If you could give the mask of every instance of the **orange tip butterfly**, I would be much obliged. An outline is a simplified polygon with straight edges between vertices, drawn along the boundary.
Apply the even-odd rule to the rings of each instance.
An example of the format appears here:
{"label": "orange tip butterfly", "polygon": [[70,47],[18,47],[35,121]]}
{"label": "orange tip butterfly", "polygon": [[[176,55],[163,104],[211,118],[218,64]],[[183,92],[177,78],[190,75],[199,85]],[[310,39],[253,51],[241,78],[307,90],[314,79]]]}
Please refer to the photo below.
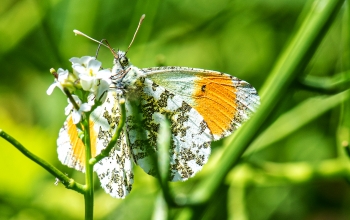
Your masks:
{"label": "orange tip butterfly", "polygon": [[[98,175],[103,189],[112,196],[118,198],[123,198],[130,193],[133,182],[133,163],[137,164],[148,174],[155,175],[156,165],[152,155],[157,154],[157,145],[160,123],[166,117],[170,120],[171,144],[169,152],[170,158],[170,181],[184,181],[194,176],[207,162],[211,151],[210,146],[211,141],[218,140],[231,134],[240,127],[242,123],[248,119],[261,103],[256,91],[249,83],[227,74],[216,71],[185,67],[157,67],[140,69],[132,65],[126,56],[126,52],[115,51],[107,44],[114,56],[114,65],[112,70],[111,83],[110,87],[105,94],[104,102],[89,114],[92,158],[96,156],[107,146],[115,132],[121,116],[119,100],[125,98],[126,118],[125,125],[115,146],[107,157],[95,164],[94,170]],[[73,122],[72,115],[69,115],[60,131],[57,142],[59,159],[63,164],[80,171],[85,171],[84,145],[79,136],[80,131]],[[75,30],[75,33],[85,35]],[[101,42],[97,41],[101,45],[107,46]]]}

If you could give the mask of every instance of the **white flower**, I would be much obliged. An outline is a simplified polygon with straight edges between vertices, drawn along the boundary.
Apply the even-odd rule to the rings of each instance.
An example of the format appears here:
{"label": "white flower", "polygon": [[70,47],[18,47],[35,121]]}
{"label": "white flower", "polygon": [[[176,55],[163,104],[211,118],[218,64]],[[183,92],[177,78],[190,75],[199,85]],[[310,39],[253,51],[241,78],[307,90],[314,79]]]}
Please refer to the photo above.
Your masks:
{"label": "white flower", "polygon": [[[74,57],[69,60],[70,61],[72,62],[73,73],[76,74],[77,77],[80,77],[80,74],[89,74],[89,72],[97,72],[99,69],[101,65],[101,63],[94,58],[96,57],[84,56],[80,58]],[[95,61],[96,62],[91,62],[91,61]]]}
{"label": "white flower", "polygon": [[90,93],[87,98],[88,103],[91,107],[92,106],[95,104],[95,95],[92,93]]}
{"label": "white flower", "polygon": [[[79,79],[80,77],[80,82],[82,87],[84,91],[89,91],[95,94],[99,94],[97,97],[103,93],[107,89],[108,89],[111,82],[110,78],[112,74],[110,69],[106,69],[100,70],[101,62],[97,60],[93,57],[88,56],[84,56],[80,58],[73,57],[69,60],[72,62],[73,73],[76,74]],[[102,89],[99,85],[103,85]]]}
{"label": "white flower", "polygon": [[61,68],[59,68],[57,72],[57,78],[55,78],[54,83],[50,85],[51,86],[47,89],[46,93],[49,95],[51,95],[54,89],[54,88],[58,87],[59,88],[63,91],[63,88],[61,84],[65,82],[64,81],[68,79],[69,74],[68,70],[64,70]]}
{"label": "white flower", "polygon": [[100,84],[96,93],[96,98],[100,101],[102,101],[105,96],[106,93],[105,93],[110,87],[111,81],[109,78],[108,80],[102,79],[100,82]]}
{"label": "white flower", "polygon": [[68,98],[68,105],[65,109],[65,114],[68,115],[71,113],[72,113],[72,119],[74,124],[76,124],[80,122],[82,117],[82,113],[90,111],[93,104],[94,103],[88,102],[90,103],[83,103],[82,105],[82,102],[77,95],[72,95],[73,98],[75,102],[79,107],[79,110],[76,110],[70,100]]}

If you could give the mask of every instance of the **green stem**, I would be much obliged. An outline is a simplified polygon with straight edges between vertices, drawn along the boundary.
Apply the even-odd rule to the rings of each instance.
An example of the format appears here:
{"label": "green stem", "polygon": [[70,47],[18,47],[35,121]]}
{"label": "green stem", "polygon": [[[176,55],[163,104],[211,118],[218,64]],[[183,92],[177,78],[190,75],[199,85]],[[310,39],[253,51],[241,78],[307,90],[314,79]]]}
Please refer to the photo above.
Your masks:
{"label": "green stem", "polygon": [[85,154],[85,182],[86,180],[85,187],[84,199],[85,201],[85,219],[88,220],[92,220],[93,218],[94,195],[93,174],[93,165],[90,164],[89,161],[91,158],[91,146],[90,135],[89,118],[89,114],[87,114],[86,120],[83,121],[84,131]]}
{"label": "green stem", "polygon": [[343,160],[343,158],[339,157],[334,159],[327,159],[315,164],[311,164],[304,162],[285,163],[283,164],[272,162],[262,162],[262,166],[267,176],[273,177],[279,180],[285,180],[285,182],[289,184],[292,183],[307,183],[313,180],[318,179],[322,179],[341,178],[350,176],[350,168],[347,161]]}
{"label": "green stem", "polygon": [[71,189],[80,193],[84,194],[84,188],[82,184],[77,183],[72,179],[67,176],[62,172],[44,160],[35,155],[28,150],[14,138],[2,130],[0,128],[0,136],[2,137],[11,144],[15,147],[22,153],[31,160],[37,164],[42,167],[54,176],[59,179],[66,188]]}
{"label": "green stem", "polygon": [[169,182],[168,184],[170,172],[169,170],[170,162],[170,157],[169,155],[171,142],[171,138],[170,121],[168,118],[164,118],[160,123],[159,134],[157,142],[157,157],[155,156],[154,155],[153,160],[157,166],[156,173],[157,171],[157,179],[162,190],[162,194],[168,206],[172,206],[175,207],[179,205],[174,201],[174,200],[173,196],[170,191],[169,188]]}
{"label": "green stem", "polygon": [[79,110],[79,106],[75,101],[72,95],[67,88],[63,88],[63,90],[66,95],[72,104],[74,108],[78,111]]}
{"label": "green stem", "polygon": [[118,139],[119,139],[120,133],[122,130],[124,126],[126,118],[125,101],[124,99],[123,99],[119,101],[121,113],[121,115],[117,129],[107,147],[101,151],[101,153],[95,157],[90,159],[89,162],[90,165],[94,165],[95,164],[105,157],[108,156],[111,150],[115,145]]}
{"label": "green stem", "polygon": [[[345,163],[349,164],[350,152],[349,144],[350,142],[350,115],[349,117],[350,104],[349,100],[345,100],[341,106],[340,118],[337,133],[337,149],[338,157],[344,160]],[[350,70],[350,58],[349,54],[350,44],[350,32],[349,28],[350,18],[350,2],[348,0],[344,11],[342,27],[343,31],[343,53],[341,58],[342,64],[341,68],[344,70]],[[350,74],[345,74],[350,71],[343,73],[342,77],[350,82]],[[347,181],[350,181],[350,175],[346,176]]]}
{"label": "green stem", "polygon": [[305,78],[301,80],[301,87],[319,92],[326,93],[335,93],[343,91],[349,88],[350,86],[350,71],[346,71],[346,72],[339,73],[331,77],[325,77],[313,76],[309,75],[305,77]]}
{"label": "green stem", "polygon": [[[295,132],[305,125],[318,118],[322,115],[346,101],[348,101],[350,97],[350,89],[335,95],[315,97],[309,98],[303,101],[290,110],[285,112],[282,114],[262,132],[259,133],[259,135],[245,152],[243,156],[246,158],[259,151],[266,148],[283,139]],[[298,115],[299,120],[295,120],[296,115]]]}
{"label": "green stem", "polygon": [[279,101],[288,91],[289,86],[295,79],[298,75],[302,73],[331,24],[336,14],[345,0],[325,0],[323,1],[315,1],[305,20],[291,42],[285,50],[272,71],[264,85],[261,93],[262,103],[255,115],[236,132],[231,142],[225,150],[217,167],[217,171],[213,173],[199,185],[187,200],[187,204],[198,204],[207,201],[216,191],[230,170],[239,160],[241,156],[257,134],[263,123]]}

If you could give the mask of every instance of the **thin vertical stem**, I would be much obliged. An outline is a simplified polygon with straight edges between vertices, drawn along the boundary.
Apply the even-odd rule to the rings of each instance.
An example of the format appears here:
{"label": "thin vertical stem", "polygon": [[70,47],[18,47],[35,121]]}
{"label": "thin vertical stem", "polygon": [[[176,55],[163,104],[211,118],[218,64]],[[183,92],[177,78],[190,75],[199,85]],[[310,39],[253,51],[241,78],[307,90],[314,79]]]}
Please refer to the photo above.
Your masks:
{"label": "thin vertical stem", "polygon": [[87,118],[84,122],[84,133],[85,153],[85,181],[86,179],[85,188],[86,190],[84,195],[85,205],[85,219],[88,220],[92,220],[93,218],[94,197],[94,193],[93,188],[94,190],[93,181],[93,165],[90,165],[89,161],[92,157],[91,152],[90,130],[89,123],[89,116],[87,116]]}
{"label": "thin vertical stem", "polygon": [[[338,154],[340,158],[347,162],[349,161],[349,152],[350,146],[349,148],[350,138],[350,117],[348,113],[350,109],[350,103],[348,99],[342,103],[339,124],[337,133],[337,137],[338,143],[337,148]],[[350,33],[349,27],[350,21],[350,1],[348,1],[344,8],[343,20],[342,27],[342,47],[343,51],[341,59],[341,70],[349,70],[350,66],[350,57],[349,53],[350,45],[350,39],[349,41]],[[342,73],[344,80],[350,80],[349,74]]]}

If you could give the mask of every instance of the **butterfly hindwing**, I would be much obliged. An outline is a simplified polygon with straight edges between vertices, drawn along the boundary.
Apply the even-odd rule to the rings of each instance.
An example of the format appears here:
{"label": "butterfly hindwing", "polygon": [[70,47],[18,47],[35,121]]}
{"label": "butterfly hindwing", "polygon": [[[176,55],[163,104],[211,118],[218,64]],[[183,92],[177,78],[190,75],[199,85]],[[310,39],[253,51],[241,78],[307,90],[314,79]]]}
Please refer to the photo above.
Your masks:
{"label": "butterfly hindwing", "polygon": [[182,98],[160,86],[156,84],[151,80],[146,78],[141,78],[135,83],[136,87],[133,91],[128,91],[126,102],[127,112],[126,128],[128,135],[130,146],[135,162],[143,168],[147,174],[155,175],[155,152],[157,152],[157,141],[160,123],[166,117],[170,118],[172,135],[170,151],[170,181],[186,180],[191,177],[200,170],[207,161],[210,153],[210,142],[213,137],[206,123],[201,115],[193,108],[186,103]]}
{"label": "butterfly hindwing", "polygon": [[118,140],[115,147],[111,151],[108,156],[104,158],[96,164],[95,163],[94,169],[98,176],[100,180],[102,188],[109,194],[114,197],[119,198],[123,198],[131,192],[133,181],[133,175],[132,166],[133,168],[131,153],[127,143],[126,137],[123,131],[122,131]]}
{"label": "butterfly hindwing", "polygon": [[[124,198],[131,191],[133,180],[133,170],[132,172],[133,162],[124,131],[122,131],[119,138],[114,146],[108,156],[104,158],[96,164],[95,163],[94,169],[100,180],[102,188],[110,195],[117,198]],[[115,90],[108,90],[106,98],[102,105],[97,107],[91,115],[89,119],[95,122],[94,130],[98,131],[96,140],[97,152],[100,153],[102,149],[106,148],[115,132],[119,123],[120,117],[120,110],[119,101]]]}

